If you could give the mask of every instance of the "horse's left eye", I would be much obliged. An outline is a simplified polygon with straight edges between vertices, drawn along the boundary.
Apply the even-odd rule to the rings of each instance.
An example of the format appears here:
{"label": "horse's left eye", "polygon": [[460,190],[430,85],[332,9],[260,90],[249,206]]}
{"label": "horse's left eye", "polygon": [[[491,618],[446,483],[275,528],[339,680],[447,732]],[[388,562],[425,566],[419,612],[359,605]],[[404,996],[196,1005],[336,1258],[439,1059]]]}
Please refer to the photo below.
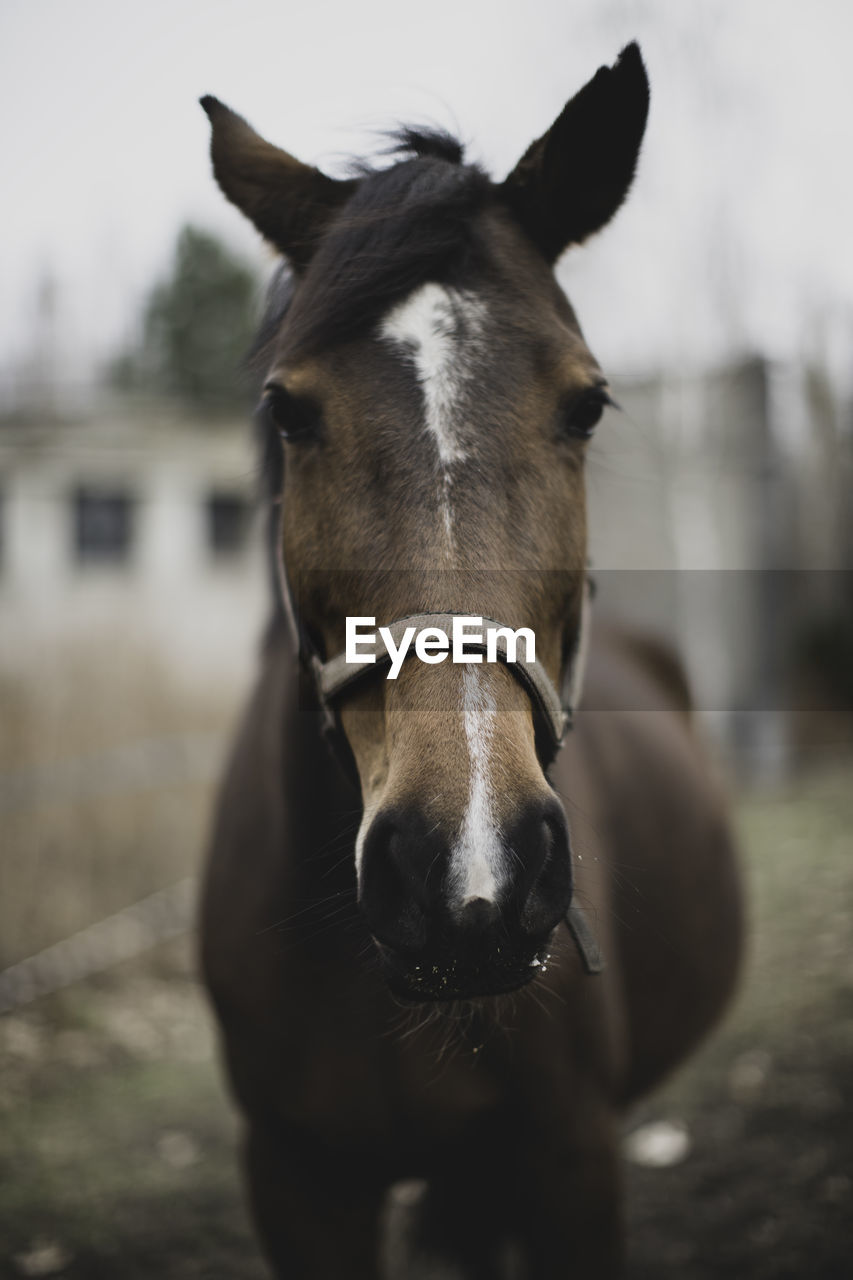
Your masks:
{"label": "horse's left eye", "polygon": [[606,407],[611,406],[616,407],[605,386],[597,386],[576,397],[565,407],[562,418],[563,431],[575,439],[587,440],[590,438]]}
{"label": "horse's left eye", "polygon": [[314,401],[293,395],[280,385],[268,383],[259,409],[264,418],[284,440],[293,442],[311,439],[317,435],[320,419],[320,408]]}

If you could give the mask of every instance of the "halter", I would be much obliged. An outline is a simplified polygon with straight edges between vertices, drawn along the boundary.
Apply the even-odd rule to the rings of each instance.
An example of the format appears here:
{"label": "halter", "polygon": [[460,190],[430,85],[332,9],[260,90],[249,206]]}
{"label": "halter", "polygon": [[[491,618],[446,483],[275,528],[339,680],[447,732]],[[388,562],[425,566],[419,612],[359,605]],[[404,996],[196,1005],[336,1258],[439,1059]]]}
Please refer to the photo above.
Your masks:
{"label": "halter", "polygon": [[[496,654],[520,683],[531,700],[545,745],[543,767],[548,767],[573,724],[574,711],[581,692],[588,642],[589,616],[589,587],[585,585],[578,636],[559,693],[541,663],[516,656],[510,660],[506,632],[513,630],[489,618],[482,618],[483,626],[497,629],[494,640]],[[370,659],[348,661],[342,652],[324,662],[312,651],[310,662],[320,702],[325,716],[335,723],[333,708],[335,699],[365,677],[378,672],[391,663],[391,654],[387,651]],[[407,629],[435,628],[449,632],[454,618],[471,616],[458,612],[428,613],[403,616],[387,628],[395,648],[399,648]],[[466,637],[465,648],[467,653],[486,654],[486,644]]]}
{"label": "halter", "polygon": [[[507,637],[500,632],[514,630],[490,618],[481,619],[485,627],[501,628],[493,638],[496,654],[529,695],[537,725],[536,744],[543,771],[551,764],[571,727],[582,690],[588,649],[593,584],[587,576],[584,585],[578,633],[563,675],[559,692],[542,665],[519,657],[509,658]],[[337,760],[356,788],[361,787],[352,752],[339,721],[336,702],[347,690],[391,664],[390,652],[374,654],[374,660],[347,661],[345,653],[339,653],[327,660],[322,660],[295,610],[283,558],[281,533],[277,538],[277,566],[282,605],[298,648],[300,663],[310,673],[321,712],[323,734]],[[604,958],[582,908],[573,900],[564,919],[588,976],[603,972]],[[460,612],[407,614],[387,627],[394,645],[398,649],[407,628],[433,627],[448,631],[454,618],[472,616]],[[486,644],[465,637],[465,652],[486,654]]]}

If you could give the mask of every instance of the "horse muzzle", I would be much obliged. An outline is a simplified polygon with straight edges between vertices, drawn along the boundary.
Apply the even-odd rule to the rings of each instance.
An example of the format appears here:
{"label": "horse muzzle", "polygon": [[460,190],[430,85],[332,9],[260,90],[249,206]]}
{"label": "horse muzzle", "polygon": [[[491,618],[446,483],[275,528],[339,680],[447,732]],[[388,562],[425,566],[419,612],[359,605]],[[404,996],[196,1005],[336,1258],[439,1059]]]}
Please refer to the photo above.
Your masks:
{"label": "horse muzzle", "polygon": [[571,855],[566,817],[557,798],[551,794],[528,805],[507,833],[496,839],[502,855],[496,893],[488,898],[472,894],[461,897],[452,872],[453,860],[447,843],[416,809],[391,809],[375,816],[364,843],[360,881],[360,907],[375,940],[386,980],[395,994],[413,1001],[453,1000],[500,994],[521,988],[537,975],[546,956],[551,935],[568,910],[572,893]]}

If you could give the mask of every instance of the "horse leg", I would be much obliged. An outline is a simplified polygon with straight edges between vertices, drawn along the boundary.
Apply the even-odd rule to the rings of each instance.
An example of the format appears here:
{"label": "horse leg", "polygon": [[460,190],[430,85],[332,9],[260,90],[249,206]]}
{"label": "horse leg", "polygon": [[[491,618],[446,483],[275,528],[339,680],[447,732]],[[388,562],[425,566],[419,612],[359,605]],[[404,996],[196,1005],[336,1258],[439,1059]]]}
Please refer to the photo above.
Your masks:
{"label": "horse leg", "polygon": [[570,1274],[573,1280],[614,1280],[622,1274],[623,1235],[618,1127],[615,1120],[595,1139],[587,1138],[584,1142],[560,1143],[558,1135],[539,1133],[539,1141],[528,1140],[518,1164],[515,1185],[524,1252],[528,1262],[530,1280],[563,1280]]}
{"label": "horse leg", "polygon": [[416,1204],[407,1206],[404,1255],[395,1259],[396,1265],[389,1268],[393,1280],[403,1276],[411,1278],[445,1276],[450,1280],[507,1280],[508,1239],[505,1207],[493,1170],[467,1166],[451,1175],[433,1177],[426,1185]]}
{"label": "horse leg", "polygon": [[331,1154],[323,1157],[305,1151],[304,1146],[285,1147],[276,1131],[261,1130],[257,1124],[250,1126],[245,1152],[251,1208],[261,1243],[277,1278],[288,1280],[378,1280],[379,1222],[385,1188],[349,1162],[339,1163]]}

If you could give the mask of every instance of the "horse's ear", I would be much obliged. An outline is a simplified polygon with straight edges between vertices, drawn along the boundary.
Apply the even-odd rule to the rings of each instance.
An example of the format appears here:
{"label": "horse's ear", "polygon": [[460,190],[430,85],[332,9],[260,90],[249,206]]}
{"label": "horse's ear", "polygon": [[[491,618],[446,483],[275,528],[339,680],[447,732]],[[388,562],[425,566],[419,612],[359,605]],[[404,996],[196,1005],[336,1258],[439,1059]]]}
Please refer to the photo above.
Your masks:
{"label": "horse's ear", "polygon": [[580,242],[606,224],[620,207],[631,186],[648,113],[649,84],[638,45],[632,42],[623,50],[613,67],[604,67],[569,101],[549,131],[532,144],[501,187],[514,215],[551,263],[571,244]]}
{"label": "horse's ear", "polygon": [[225,196],[251,220],[264,237],[290,258],[295,267],[300,268],[307,264],[329,219],[352,193],[356,185],[354,181],[335,180],[271,144],[257,134],[245,120],[214,97],[208,95],[200,100],[212,126],[211,155],[215,177]]}

